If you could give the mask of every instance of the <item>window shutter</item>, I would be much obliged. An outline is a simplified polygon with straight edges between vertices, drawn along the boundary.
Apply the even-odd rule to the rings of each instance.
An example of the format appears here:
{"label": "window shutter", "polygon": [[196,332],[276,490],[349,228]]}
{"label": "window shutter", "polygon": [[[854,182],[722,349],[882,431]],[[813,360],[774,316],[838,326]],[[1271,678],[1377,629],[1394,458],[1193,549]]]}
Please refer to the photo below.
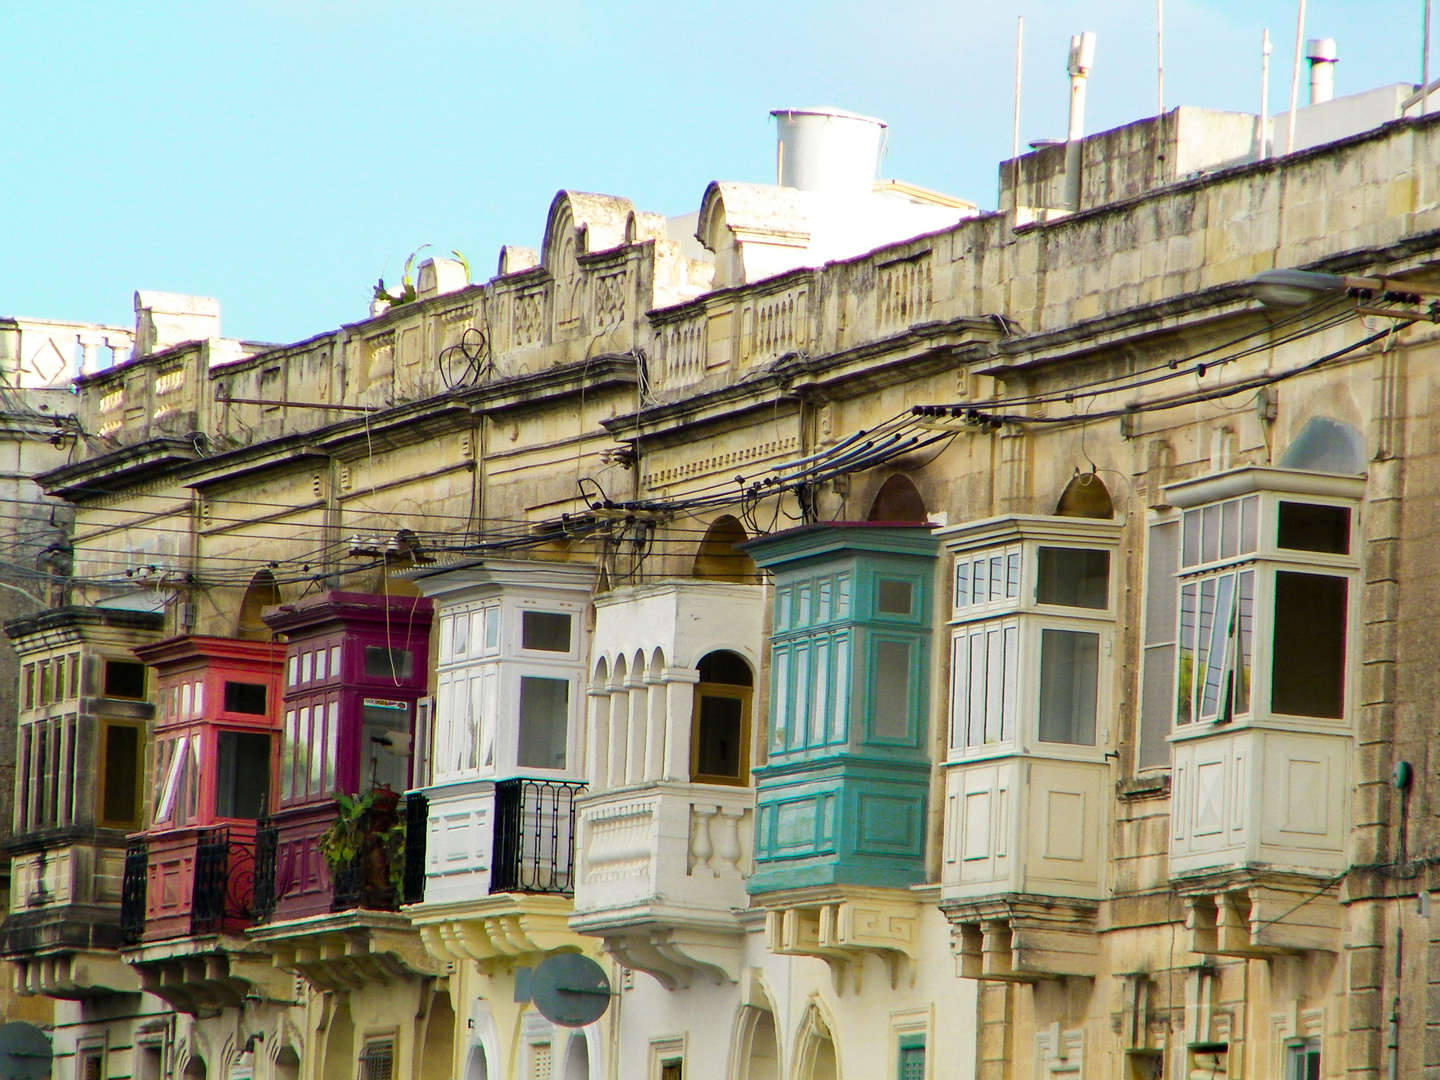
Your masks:
{"label": "window shutter", "polygon": [[1169,765],[1170,753],[1167,738],[1174,718],[1175,702],[1175,665],[1178,587],[1175,576],[1179,566],[1179,520],[1152,523],[1148,531],[1144,617],[1144,638],[1141,679],[1137,765],[1141,768]]}

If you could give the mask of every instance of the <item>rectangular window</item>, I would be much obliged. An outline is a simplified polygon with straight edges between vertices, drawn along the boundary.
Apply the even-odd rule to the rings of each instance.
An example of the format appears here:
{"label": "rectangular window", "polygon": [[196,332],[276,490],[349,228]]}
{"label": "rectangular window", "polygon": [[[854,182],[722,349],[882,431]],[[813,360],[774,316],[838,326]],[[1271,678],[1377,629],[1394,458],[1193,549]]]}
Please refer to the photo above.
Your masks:
{"label": "rectangular window", "polygon": [[470,613],[461,613],[453,618],[451,630],[450,655],[455,658],[464,657],[467,651]]}
{"label": "rectangular window", "polygon": [[956,558],[954,585],[954,606],[958,608],[996,604],[1009,604],[1020,599],[1021,553],[1019,546],[962,554]]}
{"label": "rectangular window", "polygon": [[23,708],[27,710],[35,708],[35,669],[36,665],[32,663],[24,666],[22,678],[23,682]]}
{"label": "rectangular window", "polygon": [[270,735],[260,733],[228,731],[220,731],[217,736],[215,814],[221,818],[257,819],[267,813],[270,775]]}
{"label": "rectangular window", "polygon": [[299,678],[299,656],[293,654],[288,658],[287,667],[287,685],[292,687],[298,684]]}
{"label": "rectangular window", "polygon": [[329,653],[329,668],[332,678],[340,679],[341,673],[341,645],[330,646]]}
{"label": "rectangular window", "polygon": [[336,766],[338,754],[338,725],[339,703],[337,698],[328,701],[328,716],[326,750],[323,774],[323,793],[327,794],[334,793],[336,786]]}
{"label": "rectangular window", "polygon": [[39,704],[44,705],[51,704],[54,700],[54,664],[50,661],[42,661],[40,665],[40,685]]}
{"label": "rectangular window", "polygon": [[1271,697],[1271,711],[1286,715],[1340,719],[1344,716],[1345,665],[1348,581],[1341,577],[1278,570],[1275,576],[1275,611]]}
{"label": "rectangular window", "polygon": [[374,786],[386,786],[397,792],[403,791],[407,785],[410,729],[410,705],[409,701],[367,698],[363,700],[361,745],[368,776]]}
{"label": "rectangular window", "polygon": [[880,640],[876,644],[874,658],[875,667],[872,734],[879,738],[895,740],[908,740],[912,737],[910,730],[911,666],[912,643]]}
{"label": "rectangular window", "polygon": [[1182,537],[1182,565],[1187,567],[1254,554],[1258,549],[1258,525],[1260,498],[1257,494],[1184,511]]}
{"label": "rectangular window", "polygon": [[323,647],[315,651],[315,667],[314,678],[316,682],[322,682],[326,680],[328,675],[327,666],[328,651]]}
{"label": "rectangular window", "polygon": [[1303,1041],[1287,1045],[1285,1049],[1285,1061],[1284,1080],[1320,1080],[1321,1072],[1320,1039],[1308,1039]]}
{"label": "rectangular window", "polygon": [[1043,742],[1088,746],[1095,746],[1099,656],[1099,634],[1046,628],[1041,631],[1041,657],[1039,711],[1039,739]]}
{"label": "rectangular window", "polygon": [[925,1044],[923,1038],[912,1037],[903,1038],[900,1043],[897,1073],[898,1080],[925,1080]]}
{"label": "rectangular window", "polygon": [[103,727],[103,767],[101,801],[103,823],[109,826],[133,826],[139,823],[139,795],[140,731],[136,727],[106,723]]}
{"label": "rectangular window", "polygon": [[265,715],[267,708],[267,687],[263,684],[240,683],[227,680],[224,683],[224,702],[223,707],[226,712],[250,715]]}
{"label": "rectangular window", "polygon": [[522,616],[521,648],[525,650],[566,653],[571,651],[571,615],[563,613],[524,610]]}
{"label": "rectangular window", "polygon": [[407,680],[413,677],[413,654],[408,650],[371,646],[365,648],[365,673],[366,677],[386,678],[398,680]]}
{"label": "rectangular window", "polygon": [[368,1040],[359,1059],[359,1072],[360,1080],[393,1080],[394,1072],[394,1043],[392,1039]]}
{"label": "rectangular window", "polygon": [[282,801],[289,801],[294,795],[294,775],[296,751],[298,740],[297,713],[293,708],[285,712],[285,720],[280,771],[281,788],[280,797]]}
{"label": "rectangular window", "polygon": [[742,774],[741,754],[745,703],[742,698],[706,690],[699,692],[696,758],[696,779],[740,780]]}
{"label": "rectangular window", "polygon": [[309,787],[310,760],[313,750],[311,722],[311,710],[308,705],[299,709],[297,715],[297,737],[295,747],[295,798],[304,798],[312,794]]}
{"label": "rectangular window", "polygon": [[1106,609],[1109,605],[1109,552],[1104,550],[1039,547],[1037,555],[1037,603],[1091,609]]}
{"label": "rectangular window", "polygon": [[314,652],[306,651],[301,655],[300,682],[303,684],[311,682],[314,676],[313,668]]}
{"label": "rectangular window", "polygon": [[774,718],[773,729],[771,733],[772,751],[781,753],[785,748],[787,739],[790,714],[789,686],[790,682],[790,649],[774,649],[772,653],[773,683],[773,697],[771,713]]}
{"label": "rectangular window", "polygon": [[[519,740],[517,763],[522,768],[562,769],[566,768],[569,701],[569,681],[564,679],[522,676],[520,681]],[[644,717],[636,719],[644,724]]]}
{"label": "rectangular window", "polygon": [[137,662],[106,660],[105,665],[103,695],[108,698],[116,698],[138,700],[145,697],[145,666]]}
{"label": "rectangular window", "polygon": [[1351,512],[1349,507],[1281,501],[1278,505],[1277,526],[1277,547],[1284,549],[1342,555],[1350,554]]}
{"label": "rectangular window", "polygon": [[1179,657],[1177,680],[1177,723],[1226,721],[1249,712],[1254,606],[1254,570],[1246,569],[1191,580],[1180,586]]}
{"label": "rectangular window", "polygon": [[912,582],[882,578],[877,581],[877,609],[880,614],[912,615],[913,593]]}
{"label": "rectangular window", "polygon": [[82,657],[80,653],[72,653],[69,668],[69,698],[78,698],[80,691],[80,682]]}
{"label": "rectangular window", "polygon": [[951,744],[953,748],[976,748],[1008,742],[1014,738],[1018,675],[1019,624],[1014,619],[1001,622],[988,622],[957,630],[953,639],[952,676],[952,729]]}
{"label": "rectangular window", "polygon": [[55,658],[54,663],[54,701],[58,702],[65,700],[66,674],[66,657],[62,655]]}

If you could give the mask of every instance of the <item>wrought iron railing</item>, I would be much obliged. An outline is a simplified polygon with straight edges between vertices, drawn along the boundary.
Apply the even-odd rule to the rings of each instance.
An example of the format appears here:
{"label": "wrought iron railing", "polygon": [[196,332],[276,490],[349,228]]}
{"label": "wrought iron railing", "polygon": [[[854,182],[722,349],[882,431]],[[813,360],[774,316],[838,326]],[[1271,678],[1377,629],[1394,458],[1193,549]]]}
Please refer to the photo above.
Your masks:
{"label": "wrought iron railing", "polygon": [[256,885],[255,852],[252,846],[232,838],[229,829],[222,827],[201,832],[197,839],[191,913],[191,929],[194,934],[214,933],[225,928],[227,921],[231,924],[254,921],[254,896]]}
{"label": "wrought iron railing", "polygon": [[276,872],[278,841],[278,828],[270,818],[262,818],[257,823],[255,837],[253,889],[251,903],[252,920],[256,923],[264,922],[274,911],[277,899],[276,886]]}
{"label": "wrought iron railing", "polygon": [[148,865],[148,843],[143,840],[131,840],[128,845],[125,858],[121,897],[120,930],[122,943],[129,945],[138,943],[143,935],[145,924]]}
{"label": "wrought iron railing", "polygon": [[517,778],[496,782],[490,892],[511,892],[573,894],[575,862],[576,800],[585,790],[585,783]]}
{"label": "wrought iron railing", "polygon": [[426,871],[426,849],[429,799],[422,792],[410,792],[406,797],[404,816],[406,827],[402,892],[402,904],[422,903],[425,895]]}

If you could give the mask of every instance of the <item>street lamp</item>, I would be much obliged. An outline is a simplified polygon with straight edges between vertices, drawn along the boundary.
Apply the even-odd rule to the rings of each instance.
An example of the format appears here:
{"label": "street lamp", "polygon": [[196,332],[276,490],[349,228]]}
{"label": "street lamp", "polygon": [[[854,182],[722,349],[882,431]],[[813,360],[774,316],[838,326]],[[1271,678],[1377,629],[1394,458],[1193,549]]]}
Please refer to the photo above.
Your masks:
{"label": "street lamp", "polygon": [[1300,307],[1343,294],[1363,302],[1357,309],[1358,313],[1440,321],[1440,303],[1432,302],[1427,310],[1399,310],[1364,306],[1365,301],[1374,301],[1418,305],[1427,297],[1440,298],[1440,288],[1396,279],[1379,277],[1356,277],[1290,269],[1272,269],[1255,275],[1246,281],[1253,296],[1267,307]]}

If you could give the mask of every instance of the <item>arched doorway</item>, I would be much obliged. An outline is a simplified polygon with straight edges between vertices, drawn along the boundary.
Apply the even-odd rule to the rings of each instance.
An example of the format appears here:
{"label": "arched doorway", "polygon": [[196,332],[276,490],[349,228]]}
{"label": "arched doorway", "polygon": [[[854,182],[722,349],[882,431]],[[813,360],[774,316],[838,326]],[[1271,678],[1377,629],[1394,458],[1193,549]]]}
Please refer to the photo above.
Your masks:
{"label": "arched doorway", "polygon": [[261,620],[261,613],[265,607],[281,603],[281,594],[275,578],[269,569],[261,569],[255,573],[242,598],[237,623],[237,636],[243,640],[253,640],[268,641],[273,639],[273,633]]}
{"label": "arched doorway", "polygon": [[882,484],[873,501],[866,520],[873,522],[890,522],[923,523],[928,521],[929,515],[925,502],[915,485],[907,476],[897,474],[891,476]]}
{"label": "arched doorway", "polygon": [[322,1080],[352,1080],[355,1071],[354,1026],[347,1000],[342,1000],[336,1006],[329,1022],[324,1049]]}
{"label": "arched doorway", "polygon": [[698,579],[746,584],[754,584],[759,580],[753,560],[744,552],[736,550],[735,546],[749,539],[742,524],[732,515],[722,515],[709,526],[699,546],[692,568],[692,576]]}
{"label": "arched doorway", "polygon": [[589,1048],[584,1034],[576,1031],[569,1040],[560,1074],[560,1080],[590,1080]]}
{"label": "arched doorway", "polygon": [[442,1077],[451,1076],[455,1026],[455,1016],[448,992],[440,991],[433,996],[428,1013],[420,1062],[420,1076],[425,1077]]}
{"label": "arched doorway", "polygon": [[474,1044],[471,1048],[467,1061],[464,1076],[465,1080],[489,1080],[489,1071],[487,1057],[483,1046]]}
{"label": "arched doorway", "polygon": [[1104,519],[1114,518],[1113,502],[1107,488],[1095,472],[1081,473],[1077,471],[1062,493],[1055,510],[1056,516],[1065,516]]}
{"label": "arched doorway", "polygon": [[697,665],[700,678],[695,690],[691,736],[691,782],[741,786],[748,784],[751,737],[751,713],[754,677],[749,665],[739,654],[726,650],[717,650],[702,657]]}

